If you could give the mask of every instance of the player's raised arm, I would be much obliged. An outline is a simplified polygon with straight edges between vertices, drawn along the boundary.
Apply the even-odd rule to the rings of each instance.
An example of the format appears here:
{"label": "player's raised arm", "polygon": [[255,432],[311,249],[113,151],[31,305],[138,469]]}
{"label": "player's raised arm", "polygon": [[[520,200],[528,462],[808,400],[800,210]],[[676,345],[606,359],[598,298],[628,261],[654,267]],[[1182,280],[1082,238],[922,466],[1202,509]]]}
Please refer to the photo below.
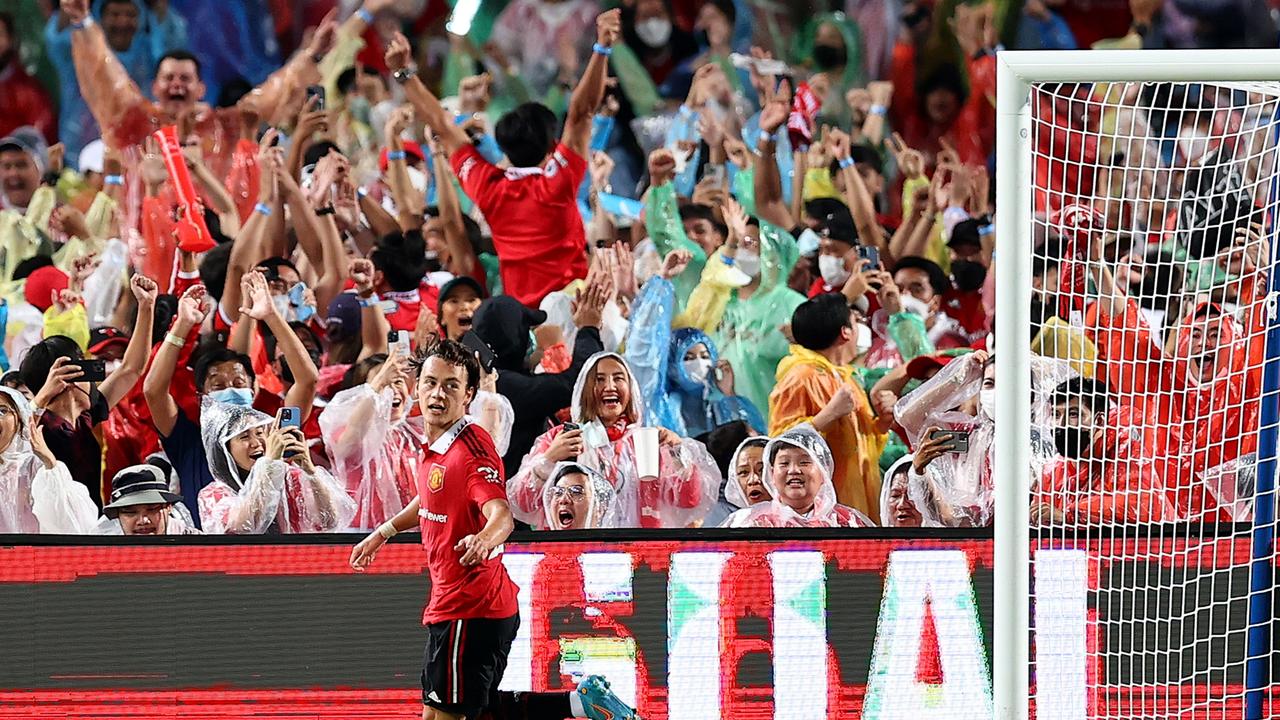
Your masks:
{"label": "player's raised arm", "polygon": [[593,117],[603,98],[607,76],[608,58],[612,51],[612,47],[621,34],[621,10],[615,9],[600,14],[597,18],[597,39],[590,61],[571,97],[564,126],[561,142],[580,156],[586,158],[590,139]]}
{"label": "player's raised arm", "polygon": [[451,155],[459,148],[469,143],[469,139],[463,130],[453,123],[452,116],[441,104],[436,96],[425,86],[417,75],[417,68],[412,63],[412,55],[409,43],[403,34],[398,32],[386,49],[385,60],[396,81],[404,86],[406,99],[413,105],[416,114],[439,138],[446,152]]}

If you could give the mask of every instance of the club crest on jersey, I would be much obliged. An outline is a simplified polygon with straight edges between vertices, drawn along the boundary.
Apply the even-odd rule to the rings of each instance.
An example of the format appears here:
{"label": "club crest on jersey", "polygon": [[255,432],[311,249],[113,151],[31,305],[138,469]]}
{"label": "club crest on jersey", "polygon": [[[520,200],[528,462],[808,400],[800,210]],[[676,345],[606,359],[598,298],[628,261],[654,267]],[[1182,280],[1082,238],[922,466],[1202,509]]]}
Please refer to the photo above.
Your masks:
{"label": "club crest on jersey", "polygon": [[427,481],[428,489],[433,492],[438,492],[444,487],[444,478],[445,470],[444,466],[437,464],[433,464],[429,471]]}

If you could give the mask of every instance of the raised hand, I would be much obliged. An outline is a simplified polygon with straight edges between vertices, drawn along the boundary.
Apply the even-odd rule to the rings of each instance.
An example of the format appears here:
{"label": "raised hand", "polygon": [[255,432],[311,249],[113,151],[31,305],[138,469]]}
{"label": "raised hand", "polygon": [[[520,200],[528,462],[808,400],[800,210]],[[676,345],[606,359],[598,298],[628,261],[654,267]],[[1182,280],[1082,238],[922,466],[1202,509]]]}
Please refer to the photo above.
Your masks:
{"label": "raised hand", "polygon": [[412,60],[412,52],[408,39],[401,33],[397,32],[388,45],[383,58],[389,70],[393,72],[409,66]]}
{"label": "raised hand", "polygon": [[89,0],[61,0],[60,5],[61,12],[66,16],[70,23],[75,24],[81,23],[89,14]]}
{"label": "raised hand", "polygon": [[488,72],[467,77],[460,80],[458,91],[461,111],[465,113],[476,113],[484,111],[489,106],[492,79]]}
{"label": "raised hand", "polygon": [[389,116],[384,128],[384,137],[388,143],[394,138],[400,138],[404,131],[412,122],[414,118],[414,112],[412,106],[406,105],[402,105],[393,110]]}
{"label": "raised hand", "polygon": [[388,387],[398,378],[407,374],[410,360],[408,354],[398,353],[392,353],[384,363],[378,367],[368,381],[370,388],[376,393]]}
{"label": "raised hand", "polygon": [[760,129],[764,132],[771,134],[775,133],[787,120],[790,114],[789,85],[788,81],[783,81],[779,88],[778,94],[761,110],[759,121]]}
{"label": "raised hand", "polygon": [[47,408],[50,402],[67,390],[71,385],[83,375],[83,371],[80,366],[72,364],[71,358],[63,356],[54,360],[44,385],[38,391],[32,401],[32,405],[36,408]]}
{"label": "raised hand", "polygon": [[140,309],[154,307],[155,302],[158,295],[158,285],[151,279],[141,274],[134,274],[130,281],[130,288],[136,299]]}
{"label": "raised hand", "polygon": [[651,152],[648,159],[648,164],[651,186],[656,187],[666,183],[674,177],[675,169],[675,161],[674,156],[670,150],[664,148],[660,148]]}
{"label": "raised hand", "polygon": [[201,324],[210,308],[206,301],[208,296],[206,288],[202,285],[196,285],[186,290],[178,300],[177,311],[174,326],[178,331],[176,334],[184,336],[193,328]]}
{"label": "raised hand", "polygon": [[723,146],[727,157],[737,168],[745,170],[751,168],[753,156],[745,143],[736,137],[726,136],[723,142]]}
{"label": "raised hand", "polygon": [[893,155],[900,172],[908,179],[912,179],[924,176],[924,163],[922,154],[909,147],[899,133],[895,132],[892,136],[884,140],[885,146]]}
{"label": "raised hand", "polygon": [[88,228],[84,214],[72,205],[64,205],[55,209],[50,217],[50,227],[70,237],[78,237],[84,240],[90,239],[92,235]]}
{"label": "raised hand", "polygon": [[748,215],[737,200],[731,196],[727,196],[722,205],[723,218],[731,233],[739,243],[746,238]]}
{"label": "raised hand", "polygon": [[241,283],[242,298],[249,303],[241,307],[239,312],[257,321],[265,321],[273,314],[278,313],[265,278],[260,271],[255,270],[243,275]]}
{"label": "raised hand", "polygon": [[33,415],[28,419],[28,427],[32,452],[38,457],[46,469],[53,469],[58,461],[48,446],[43,433],[43,428],[39,422],[39,418]]}
{"label": "raised hand", "polygon": [[601,151],[597,151],[592,154],[590,166],[591,187],[597,191],[603,191],[609,185],[609,181],[615,166],[613,159],[606,153]]}
{"label": "raised hand", "polygon": [[661,277],[665,279],[670,280],[678,276],[685,270],[692,259],[692,255],[688,250],[678,249],[670,252],[664,257],[660,273]]}
{"label": "raised hand", "polygon": [[370,260],[362,258],[351,259],[348,265],[348,276],[353,282],[358,292],[365,295],[373,291],[373,283],[374,267]]}
{"label": "raised hand", "polygon": [[838,160],[850,157],[851,151],[851,138],[848,134],[841,130],[834,128],[826,133],[826,144],[832,156]]}
{"label": "raised hand", "polygon": [[616,43],[622,32],[621,9],[613,9],[600,14],[596,17],[597,37],[597,42],[603,46],[610,47]]}
{"label": "raised hand", "polygon": [[336,8],[329,11],[317,27],[308,47],[309,56],[318,61],[330,52],[336,43],[338,26],[336,19]]}

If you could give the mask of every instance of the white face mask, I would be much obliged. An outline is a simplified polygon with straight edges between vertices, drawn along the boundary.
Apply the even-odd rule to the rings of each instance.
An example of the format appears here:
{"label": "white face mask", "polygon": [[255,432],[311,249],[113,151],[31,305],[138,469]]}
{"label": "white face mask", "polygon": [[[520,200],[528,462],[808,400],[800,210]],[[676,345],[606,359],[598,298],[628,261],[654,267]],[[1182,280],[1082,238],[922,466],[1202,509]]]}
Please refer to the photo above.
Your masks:
{"label": "white face mask", "polygon": [[994,419],[995,405],[995,388],[985,389],[980,390],[979,398],[981,411],[987,418]]}
{"label": "white face mask", "polygon": [[759,277],[761,262],[759,253],[742,250],[739,250],[735,257],[735,266],[749,277],[754,278]]}
{"label": "white face mask", "polygon": [[685,372],[691,380],[700,383],[705,383],[709,375],[712,365],[711,358],[697,358],[689,360],[684,360],[682,364]]}
{"label": "white face mask", "polygon": [[654,48],[660,48],[668,42],[672,33],[672,25],[669,19],[662,17],[654,17],[637,23],[635,29],[637,36],[648,46]]}
{"label": "white face mask", "polygon": [[797,238],[797,246],[801,255],[811,255],[817,252],[820,246],[820,239],[817,233],[813,229],[805,228]]}
{"label": "white face mask", "polygon": [[419,194],[425,194],[429,184],[427,175],[421,170],[415,167],[408,167],[407,172],[412,188]]}
{"label": "white face mask", "polygon": [[867,352],[871,347],[873,339],[871,328],[867,325],[863,323],[856,323],[856,347],[857,355],[861,356]]}
{"label": "white face mask", "polygon": [[928,304],[909,294],[904,294],[899,297],[903,311],[915,314],[923,319],[928,319],[932,314]]}
{"label": "white face mask", "polygon": [[830,255],[819,255],[819,265],[820,273],[824,281],[827,285],[832,287],[841,286],[850,278],[851,272],[846,269],[844,263],[844,258]]}
{"label": "white face mask", "polygon": [[273,303],[281,316],[288,320],[292,319],[292,307],[289,296],[286,294],[272,296]]}

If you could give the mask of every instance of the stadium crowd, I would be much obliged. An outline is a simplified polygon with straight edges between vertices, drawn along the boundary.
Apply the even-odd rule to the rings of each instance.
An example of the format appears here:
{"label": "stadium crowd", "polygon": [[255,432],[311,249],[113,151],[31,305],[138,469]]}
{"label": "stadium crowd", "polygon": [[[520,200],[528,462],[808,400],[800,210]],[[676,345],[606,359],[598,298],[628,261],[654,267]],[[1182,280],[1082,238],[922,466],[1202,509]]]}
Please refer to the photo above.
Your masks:
{"label": "stadium crowd", "polygon": [[[0,14],[0,431],[0,533],[296,533],[375,529],[414,500],[423,466],[424,424],[450,402],[465,402],[501,452],[513,515],[533,529],[744,527],[982,526],[993,521],[995,51],[1005,48],[1275,47],[1278,32],[1267,2],[1248,0],[858,0],[758,5],[748,0],[510,0],[461,19],[439,0],[196,3],[191,0],[23,0]],[[1032,340],[1036,361],[1037,522],[1175,520],[1229,511],[1205,478],[1248,463],[1256,444],[1267,263],[1252,211],[1216,236],[1187,239],[1185,207],[1167,176],[1224,149],[1206,138],[1228,126],[1239,138],[1262,125],[1232,91],[1173,97],[1136,84],[1111,113],[1096,112],[1106,86],[1038,87],[1041,236],[1000,241],[1036,243]],[[417,353],[444,339],[473,351],[465,388],[435,384],[418,373]],[[1104,123],[1122,123],[1151,150],[1125,158],[1096,140]]]}

